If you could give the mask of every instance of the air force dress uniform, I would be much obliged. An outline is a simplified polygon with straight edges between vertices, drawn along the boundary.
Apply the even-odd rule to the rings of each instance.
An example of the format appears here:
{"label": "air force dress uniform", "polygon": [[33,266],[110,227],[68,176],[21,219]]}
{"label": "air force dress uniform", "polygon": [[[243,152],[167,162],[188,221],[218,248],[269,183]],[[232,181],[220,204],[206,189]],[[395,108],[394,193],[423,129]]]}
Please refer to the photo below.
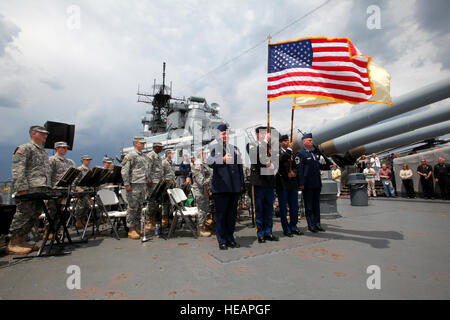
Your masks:
{"label": "air force dress uniform", "polygon": [[[326,164],[321,164],[318,158],[312,151],[302,147],[296,154],[295,160],[297,165],[298,175],[298,185],[301,189],[302,185],[304,188],[302,191],[305,207],[305,213],[308,225],[308,229],[313,232],[324,231],[320,224],[320,196],[322,184],[320,170],[329,170],[329,166]],[[313,137],[310,133],[303,136],[302,140]]]}
{"label": "air force dress uniform", "polygon": [[[206,163],[213,169],[213,174],[211,184],[211,188],[216,210],[216,234],[220,249],[224,250],[228,247],[236,247],[240,246],[235,241],[233,234],[235,229],[238,201],[244,186],[244,178],[241,154],[239,150],[236,146],[226,143],[218,138],[216,143],[210,146],[210,153]],[[233,158],[232,163],[224,163],[223,158],[228,152]],[[224,123],[217,127],[220,132],[226,131],[227,127]]]}

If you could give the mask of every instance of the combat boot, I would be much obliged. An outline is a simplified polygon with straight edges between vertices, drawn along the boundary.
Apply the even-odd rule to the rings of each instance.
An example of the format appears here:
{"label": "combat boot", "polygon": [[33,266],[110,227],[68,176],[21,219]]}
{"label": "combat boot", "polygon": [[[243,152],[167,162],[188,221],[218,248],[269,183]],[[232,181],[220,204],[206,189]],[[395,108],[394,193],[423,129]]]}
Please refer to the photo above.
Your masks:
{"label": "combat boot", "polygon": [[20,237],[20,240],[23,245],[24,246],[31,249],[31,251],[38,251],[39,249],[39,247],[37,245],[29,243],[26,241],[27,235],[24,235]]}
{"label": "combat boot", "polygon": [[201,237],[209,237],[211,236],[211,232],[207,231],[205,226],[200,227],[199,225],[198,230],[198,236]]}
{"label": "combat boot", "polygon": [[24,255],[29,253],[33,250],[32,249],[28,247],[22,242],[22,238],[20,236],[16,236],[9,241],[7,248],[7,253],[15,255]]}
{"label": "combat boot", "polygon": [[128,238],[137,240],[140,239],[140,235],[139,234],[136,230],[136,227],[130,227],[129,230],[128,234]]}

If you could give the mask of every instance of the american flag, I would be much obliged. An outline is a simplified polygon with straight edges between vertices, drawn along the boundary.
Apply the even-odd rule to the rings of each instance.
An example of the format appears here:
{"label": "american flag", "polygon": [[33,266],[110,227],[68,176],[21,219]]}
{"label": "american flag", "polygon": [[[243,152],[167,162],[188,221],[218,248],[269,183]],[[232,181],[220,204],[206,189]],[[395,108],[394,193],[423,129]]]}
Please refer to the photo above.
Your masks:
{"label": "american flag", "polygon": [[268,75],[268,100],[273,100],[285,96],[309,96],[343,102],[357,103],[366,101],[373,96],[367,69],[370,61],[370,57],[362,55],[356,47],[346,38],[337,38],[329,39],[324,37],[299,40],[281,43],[269,44]]}

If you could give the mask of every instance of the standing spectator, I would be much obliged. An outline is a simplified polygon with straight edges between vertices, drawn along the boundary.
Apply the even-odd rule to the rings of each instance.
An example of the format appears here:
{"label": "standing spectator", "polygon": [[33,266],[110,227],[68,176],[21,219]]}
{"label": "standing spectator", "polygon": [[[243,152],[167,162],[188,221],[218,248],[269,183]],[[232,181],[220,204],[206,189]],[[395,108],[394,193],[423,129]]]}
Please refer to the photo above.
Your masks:
{"label": "standing spectator", "polygon": [[417,172],[420,176],[420,181],[422,186],[424,197],[429,199],[433,199],[434,189],[432,175],[432,171],[433,171],[431,166],[426,163],[428,162],[425,159],[421,160],[421,165],[417,167]]}
{"label": "standing spectator", "polygon": [[379,173],[384,189],[386,197],[395,197],[394,189],[393,188],[391,179],[392,175],[392,170],[388,169],[386,163],[382,164],[382,168]]}
{"label": "standing spectator", "polygon": [[366,165],[368,161],[369,160],[367,160],[365,155],[362,155],[359,161],[358,160],[358,164],[359,172],[362,173],[363,173],[366,167]]}
{"label": "standing spectator", "polygon": [[391,171],[393,170],[393,165],[394,157],[395,159],[394,153],[391,153],[387,158],[385,163],[386,163],[388,168],[392,170]]}
{"label": "standing spectator", "polygon": [[444,199],[450,200],[450,165],[445,163],[444,162],[444,158],[440,157],[438,158],[438,162],[439,163],[434,166],[434,172],[435,180],[439,185],[441,193],[441,198]]}
{"label": "standing spectator", "polygon": [[371,194],[373,194],[373,197],[377,197],[375,189],[375,177],[376,173],[374,169],[370,167],[372,166],[371,165],[368,161],[366,164],[366,167],[363,172],[367,182],[368,182],[368,196],[370,197]]}
{"label": "standing spectator", "polygon": [[373,153],[370,159],[370,163],[372,168],[374,169],[375,173],[376,173],[375,178],[376,181],[380,181],[380,177],[379,172],[381,168],[381,163],[379,159],[376,154],[377,153]]}
{"label": "standing spectator", "polygon": [[407,194],[409,198],[416,198],[414,190],[412,176],[413,178],[413,173],[411,169],[409,169],[409,166],[405,163],[400,171],[400,176],[402,180],[402,182],[406,190]]}
{"label": "standing spectator", "polygon": [[341,181],[341,172],[339,168],[335,165],[333,164],[331,167],[332,171],[331,172],[331,176],[332,180],[336,182],[337,184],[338,194],[337,192],[337,197],[339,197],[341,192],[340,193]]}

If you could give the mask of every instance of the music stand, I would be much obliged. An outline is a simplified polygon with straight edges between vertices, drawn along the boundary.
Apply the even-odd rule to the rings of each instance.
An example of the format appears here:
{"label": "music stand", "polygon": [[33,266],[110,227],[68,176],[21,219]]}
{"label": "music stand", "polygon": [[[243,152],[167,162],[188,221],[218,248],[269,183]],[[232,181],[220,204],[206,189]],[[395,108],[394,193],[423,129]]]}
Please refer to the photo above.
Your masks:
{"label": "music stand", "polygon": [[[51,253],[55,240],[59,246],[63,246],[67,244],[73,245],[74,244],[80,243],[80,241],[72,241],[65,222],[67,217],[68,210],[72,196],[70,190],[73,182],[81,171],[75,168],[69,168],[56,184],[58,186],[67,186],[67,189],[58,189],[46,192],[27,194],[20,196],[16,196],[16,199],[28,199],[51,200],[56,202],[56,211],[54,220],[51,218],[46,207],[44,211],[49,224],[49,229],[38,251],[36,256],[27,256],[15,257],[12,259],[34,258],[38,257],[66,255],[72,252],[65,252]],[[50,234],[54,235],[47,250],[46,254],[42,253],[46,245]],[[64,205],[64,209],[61,211],[60,199],[66,197],[66,201]],[[58,232],[61,227],[63,228],[63,235],[60,241],[57,236]],[[68,242],[64,244],[65,237],[67,237]],[[57,222],[55,227],[56,220]]]}
{"label": "music stand", "polygon": [[[100,233],[99,226],[98,221],[97,223],[98,218],[96,214],[96,203],[100,209],[100,212],[106,216],[107,220],[114,232],[117,240],[120,240],[117,230],[107,214],[107,211],[97,193],[99,185],[105,184],[112,172],[111,170],[105,169],[98,167],[94,167],[91,171],[87,173],[85,177],[81,180],[78,186],[83,186],[90,187],[94,189],[94,198],[91,210],[90,211],[81,237],[82,241],[85,237],[86,232],[88,227],[89,221],[93,218],[93,225],[92,235],[95,236],[95,226],[97,226],[97,232]],[[89,173],[92,171],[91,175]]]}

